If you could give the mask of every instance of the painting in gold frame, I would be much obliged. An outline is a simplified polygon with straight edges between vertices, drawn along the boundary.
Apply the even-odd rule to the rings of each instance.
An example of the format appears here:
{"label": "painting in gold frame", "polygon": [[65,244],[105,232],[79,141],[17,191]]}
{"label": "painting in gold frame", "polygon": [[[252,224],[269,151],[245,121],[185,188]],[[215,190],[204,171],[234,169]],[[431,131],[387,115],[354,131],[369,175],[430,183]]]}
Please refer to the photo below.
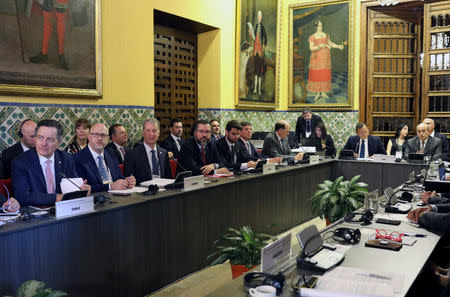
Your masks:
{"label": "painting in gold frame", "polygon": [[0,2],[0,27],[4,28],[0,33],[1,38],[4,42],[0,46],[0,93],[18,95],[89,97],[98,98],[102,96],[101,27],[101,0],[15,0]]}
{"label": "painting in gold frame", "polygon": [[351,109],[353,104],[354,58],[355,45],[352,41],[352,30],[355,13],[352,6],[351,0],[346,1],[327,1],[303,3],[289,6],[289,74],[288,105],[289,109],[309,108],[321,110],[338,110]]}
{"label": "painting in gold frame", "polygon": [[280,13],[279,0],[236,0],[236,70],[235,81],[236,107],[241,108],[273,109],[277,106],[279,90],[279,51],[280,29],[279,30]]}

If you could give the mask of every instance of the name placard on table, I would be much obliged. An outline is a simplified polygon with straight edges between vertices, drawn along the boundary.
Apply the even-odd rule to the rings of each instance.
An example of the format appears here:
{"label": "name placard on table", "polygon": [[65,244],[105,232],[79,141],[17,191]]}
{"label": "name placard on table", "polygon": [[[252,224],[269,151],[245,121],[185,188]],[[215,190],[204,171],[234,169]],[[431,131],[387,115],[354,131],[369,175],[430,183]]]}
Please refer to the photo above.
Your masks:
{"label": "name placard on table", "polygon": [[192,190],[202,188],[204,187],[204,179],[203,175],[199,175],[199,176],[188,177],[184,178],[184,191]]}
{"label": "name placard on table", "polygon": [[276,164],[274,163],[267,163],[263,165],[263,175],[268,174],[274,173],[276,170]]}
{"label": "name placard on table", "polygon": [[85,197],[74,199],[57,202],[55,202],[55,214],[56,218],[64,217],[69,216],[76,215],[88,212],[94,211],[94,203],[93,196]]}

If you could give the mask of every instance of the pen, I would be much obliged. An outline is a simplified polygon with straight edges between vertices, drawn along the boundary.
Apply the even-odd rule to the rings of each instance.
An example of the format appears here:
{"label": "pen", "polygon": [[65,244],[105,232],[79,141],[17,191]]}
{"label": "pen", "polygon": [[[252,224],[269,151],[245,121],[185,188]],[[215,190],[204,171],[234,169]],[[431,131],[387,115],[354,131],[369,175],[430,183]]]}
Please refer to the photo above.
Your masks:
{"label": "pen", "polygon": [[405,236],[421,237],[425,237],[427,235],[423,234],[421,234],[407,233],[402,234]]}

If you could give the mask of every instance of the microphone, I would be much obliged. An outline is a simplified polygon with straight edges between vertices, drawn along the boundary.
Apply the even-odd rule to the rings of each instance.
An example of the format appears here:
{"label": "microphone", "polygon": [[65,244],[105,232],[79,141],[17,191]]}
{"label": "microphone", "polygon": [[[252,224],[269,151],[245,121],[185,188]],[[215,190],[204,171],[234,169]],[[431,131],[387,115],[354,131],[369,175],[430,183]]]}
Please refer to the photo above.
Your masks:
{"label": "microphone", "polygon": [[59,174],[64,178],[65,178],[76,187],[80,190],[83,191],[85,190],[83,190],[69,178],[62,172],[58,172],[58,174]]}
{"label": "microphone", "polygon": [[168,159],[170,159],[174,161],[177,165],[178,166],[179,166],[184,170],[181,172],[185,172],[190,170],[185,169],[177,159],[176,160],[173,156]]}

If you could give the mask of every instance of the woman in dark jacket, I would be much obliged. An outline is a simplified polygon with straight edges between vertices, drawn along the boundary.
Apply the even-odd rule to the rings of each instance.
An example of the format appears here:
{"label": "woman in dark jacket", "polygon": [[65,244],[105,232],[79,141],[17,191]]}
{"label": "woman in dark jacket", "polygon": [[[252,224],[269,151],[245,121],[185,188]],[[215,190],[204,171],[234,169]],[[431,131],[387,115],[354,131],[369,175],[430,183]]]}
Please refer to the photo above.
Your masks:
{"label": "woman in dark jacket", "polygon": [[325,127],[323,123],[318,123],[314,132],[310,137],[314,137],[322,139],[321,140],[322,149],[326,150],[325,151],[325,155],[328,157],[335,157],[336,153],[336,149],[332,138],[331,135],[327,134],[326,128]]}

